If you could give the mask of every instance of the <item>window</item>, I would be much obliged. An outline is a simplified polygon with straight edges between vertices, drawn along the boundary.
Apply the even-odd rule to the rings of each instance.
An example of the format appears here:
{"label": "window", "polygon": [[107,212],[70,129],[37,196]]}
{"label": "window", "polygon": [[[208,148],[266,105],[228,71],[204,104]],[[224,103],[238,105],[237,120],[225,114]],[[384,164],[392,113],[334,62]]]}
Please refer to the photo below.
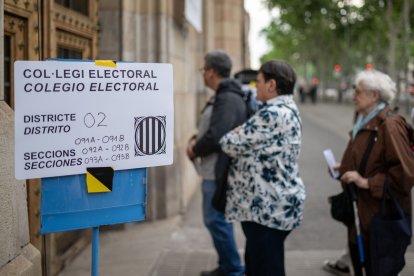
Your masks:
{"label": "window", "polygon": [[185,17],[184,13],[185,7],[185,1],[183,0],[174,0],[173,9],[173,18],[176,24],[181,28],[184,26],[185,22]]}
{"label": "window", "polygon": [[28,51],[29,47],[27,41],[28,38],[27,33],[27,20],[23,18],[17,16],[11,15],[5,12],[4,15],[4,35],[3,39],[4,59],[4,63],[1,65],[5,67],[3,72],[4,76],[4,81],[0,85],[3,85],[4,94],[2,99],[14,110],[14,72],[13,74],[14,67],[14,61],[19,60],[28,60]]}
{"label": "window", "polygon": [[87,0],[55,0],[56,3],[61,5],[65,7],[88,16],[89,14],[89,1]]}
{"label": "window", "polygon": [[11,37],[5,34],[4,39],[4,99],[7,104],[12,107],[12,98],[11,79],[11,69],[12,71],[11,64]]}
{"label": "window", "polygon": [[82,59],[82,52],[83,51],[79,50],[70,49],[62,47],[58,47],[57,56],[57,58],[64,59]]}

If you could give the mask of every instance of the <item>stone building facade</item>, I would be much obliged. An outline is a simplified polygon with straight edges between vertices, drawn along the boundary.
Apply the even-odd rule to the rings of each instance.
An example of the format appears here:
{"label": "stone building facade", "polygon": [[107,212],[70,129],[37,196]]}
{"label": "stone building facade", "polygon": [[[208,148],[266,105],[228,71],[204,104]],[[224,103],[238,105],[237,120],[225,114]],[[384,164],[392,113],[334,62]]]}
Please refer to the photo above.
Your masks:
{"label": "stone building facade", "polygon": [[89,231],[73,231],[43,236],[39,233],[40,195],[41,180],[17,181],[14,176],[14,140],[13,63],[17,60],[42,60],[48,58],[102,59],[142,62],[173,63],[175,120],[174,141],[174,163],[170,166],[150,168],[148,174],[147,219],[154,220],[174,216],[185,210],[200,181],[185,154],[188,139],[196,130],[197,117],[206,99],[207,93],[199,70],[203,65],[203,54],[214,49],[222,49],[228,52],[233,59],[234,71],[249,67],[249,50],[247,42],[249,18],[243,7],[244,0],[45,0],[0,0],[0,36],[4,39],[0,46],[0,155],[2,159],[0,165],[0,275],[41,275],[42,268],[49,275],[56,275],[62,266],[91,240]]}
{"label": "stone building facade", "polygon": [[[200,184],[192,165],[188,160],[185,153],[188,140],[196,131],[196,120],[205,100],[206,92],[199,69],[203,66],[203,57],[206,52],[216,49],[222,49],[229,53],[234,63],[234,71],[249,67],[249,50],[247,41],[249,18],[243,7],[243,0],[214,0],[210,1],[194,0],[144,0],[140,1],[128,0],[120,1],[100,0],[99,20],[101,29],[99,44],[99,59],[113,59],[127,61],[172,63],[174,70],[174,104],[175,108],[174,153],[174,162],[171,166],[152,168],[148,169],[148,207],[147,214],[149,219],[159,219],[180,213],[188,204],[196,188]],[[186,5],[194,7],[191,12],[197,15],[193,21],[185,11]]]}

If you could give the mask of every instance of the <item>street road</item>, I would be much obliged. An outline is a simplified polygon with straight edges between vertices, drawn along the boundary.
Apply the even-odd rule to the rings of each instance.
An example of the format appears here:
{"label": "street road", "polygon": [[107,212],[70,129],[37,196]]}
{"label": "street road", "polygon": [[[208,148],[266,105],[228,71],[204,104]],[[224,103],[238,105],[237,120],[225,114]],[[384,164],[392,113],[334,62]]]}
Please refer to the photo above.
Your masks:
{"label": "street road", "polygon": [[[330,275],[321,270],[321,266],[324,259],[338,257],[346,245],[346,227],[330,218],[328,196],[339,193],[341,189],[338,181],[332,179],[327,172],[327,166],[322,153],[324,149],[331,148],[338,162],[348,140],[348,133],[352,126],[353,110],[352,105],[322,104],[313,105],[308,104],[299,106],[303,122],[303,141],[300,162],[300,172],[306,187],[307,196],[303,224],[289,235],[286,242],[286,267],[288,275]],[[167,247],[158,261],[153,276],[176,275],[197,275],[201,269],[210,269],[216,267],[216,259],[208,233],[202,224],[201,209],[201,191],[198,192],[184,215],[181,227],[175,231]],[[408,266],[402,275],[413,275],[414,268],[413,257],[414,248],[411,246],[407,255]],[[236,225],[236,235],[241,254],[243,255],[244,239],[240,226]]]}

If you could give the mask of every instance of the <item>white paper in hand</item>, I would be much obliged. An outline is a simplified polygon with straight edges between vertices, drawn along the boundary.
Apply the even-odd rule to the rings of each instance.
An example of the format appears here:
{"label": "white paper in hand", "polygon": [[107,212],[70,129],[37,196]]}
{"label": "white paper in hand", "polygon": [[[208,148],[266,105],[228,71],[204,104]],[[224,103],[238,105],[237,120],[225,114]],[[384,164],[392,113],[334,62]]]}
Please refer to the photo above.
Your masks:
{"label": "white paper in hand", "polygon": [[335,158],[331,149],[327,149],[323,151],[323,153],[327,163],[332,176],[336,179],[337,178],[339,177],[339,171],[335,169],[336,163],[336,162]]}

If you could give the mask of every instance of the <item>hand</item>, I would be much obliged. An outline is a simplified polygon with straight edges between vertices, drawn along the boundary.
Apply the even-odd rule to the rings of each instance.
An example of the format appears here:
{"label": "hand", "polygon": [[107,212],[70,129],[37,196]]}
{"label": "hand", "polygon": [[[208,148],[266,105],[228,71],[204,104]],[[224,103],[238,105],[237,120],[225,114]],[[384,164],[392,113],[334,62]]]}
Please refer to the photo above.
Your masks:
{"label": "hand", "polygon": [[347,184],[354,183],[360,188],[365,189],[369,189],[368,180],[369,179],[364,178],[356,171],[348,171],[342,175],[341,180],[342,181]]}
{"label": "hand", "polygon": [[[333,165],[333,169],[336,171],[338,171],[338,175],[340,176],[339,171],[339,169],[341,165],[341,163],[336,163],[334,167]],[[328,172],[331,177],[336,179],[340,178],[338,176],[338,178],[333,176],[329,167],[328,165],[327,169],[328,167]]]}
{"label": "hand", "polygon": [[197,155],[193,152],[193,148],[196,143],[196,139],[191,139],[188,144],[187,149],[187,155],[190,160],[193,160],[196,156]]}

